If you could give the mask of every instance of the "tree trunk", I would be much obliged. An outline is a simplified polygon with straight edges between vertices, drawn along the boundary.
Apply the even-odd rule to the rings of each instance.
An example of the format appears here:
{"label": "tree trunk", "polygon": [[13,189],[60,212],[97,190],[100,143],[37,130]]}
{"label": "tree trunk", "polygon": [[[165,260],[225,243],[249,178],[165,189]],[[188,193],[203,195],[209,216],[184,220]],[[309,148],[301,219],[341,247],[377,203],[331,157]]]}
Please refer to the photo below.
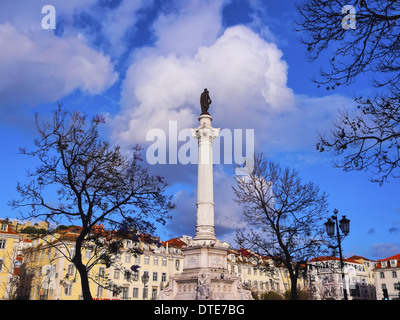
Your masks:
{"label": "tree trunk", "polygon": [[90,290],[89,283],[88,275],[87,273],[86,266],[81,263],[83,262],[80,262],[80,265],[75,264],[78,271],[80,275],[81,280],[81,284],[83,299],[86,300],[93,300]]}
{"label": "tree trunk", "polygon": [[291,291],[290,300],[298,300],[297,285],[297,278],[296,276],[291,274],[290,276],[291,282]]}
{"label": "tree trunk", "polygon": [[90,291],[89,282],[86,266],[82,263],[82,252],[81,250],[83,241],[87,233],[83,230],[76,240],[75,253],[75,255],[72,261],[77,269],[80,275],[81,281],[81,286],[83,298],[85,300],[93,300],[92,296]]}

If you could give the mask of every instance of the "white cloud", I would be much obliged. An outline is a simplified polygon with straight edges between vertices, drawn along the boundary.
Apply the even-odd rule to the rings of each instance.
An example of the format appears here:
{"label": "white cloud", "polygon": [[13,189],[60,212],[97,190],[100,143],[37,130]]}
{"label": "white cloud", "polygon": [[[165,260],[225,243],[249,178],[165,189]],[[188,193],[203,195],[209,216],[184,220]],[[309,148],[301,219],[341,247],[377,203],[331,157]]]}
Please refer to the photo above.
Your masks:
{"label": "white cloud", "polygon": [[[204,1],[194,0],[184,1],[179,2],[179,10],[166,14],[161,14],[153,26],[154,33],[157,38],[156,45],[157,49],[163,54],[174,53],[182,55],[187,54],[192,55],[196,53],[200,45],[204,46],[208,46],[213,44],[222,31],[222,16],[221,14],[223,6],[226,0],[208,0]],[[170,5],[174,6],[173,0]]]}
{"label": "white cloud", "polygon": [[243,228],[245,224],[242,217],[242,209],[234,201],[234,192],[232,186],[236,183],[233,177],[222,170],[222,167],[219,166],[214,168],[214,182],[215,216],[215,224],[216,228],[223,228],[225,233],[234,231],[239,228]]}
{"label": "white cloud", "polygon": [[106,38],[110,45],[109,45],[108,49],[113,56],[119,56],[124,53],[128,46],[125,38],[128,31],[135,27],[140,18],[140,9],[149,7],[153,4],[154,0],[122,0],[118,7],[113,10],[106,10],[104,16],[101,20],[101,26],[102,24],[101,32]]}
{"label": "white cloud", "polygon": [[52,5],[56,10],[56,15],[58,18],[62,17],[71,17],[74,13],[90,7],[98,1],[96,0],[70,0],[66,1],[30,0],[29,1],[23,0],[2,0],[0,4],[0,23],[10,23],[21,32],[26,32],[30,30],[39,30],[42,28],[41,24],[42,18],[47,14],[42,14],[42,7],[46,5]]}
{"label": "white cloud", "polygon": [[320,97],[311,97],[304,95],[295,95],[295,107],[290,112],[286,112],[275,114],[268,120],[267,128],[263,131],[267,134],[260,139],[259,144],[268,146],[275,151],[283,152],[304,150],[313,151],[314,153],[313,157],[317,155],[314,151],[318,137],[318,133],[329,133],[332,127],[332,120],[336,117],[338,110],[342,110],[346,107],[350,107],[355,103],[352,99],[341,95],[334,94]]}
{"label": "white cloud", "polygon": [[93,94],[98,94],[112,85],[117,80],[117,75],[109,58],[90,48],[82,38],[73,37],[59,38],[47,30],[31,31],[27,33],[20,32],[10,23],[0,24],[0,43],[7,43],[7,50],[0,51],[0,105],[16,105],[24,103],[31,105],[43,102],[54,102],[77,89]]}
{"label": "white cloud", "polygon": [[115,127],[114,137],[120,143],[145,142],[146,133],[151,129],[156,128],[167,130],[169,120],[177,120],[179,128],[194,127],[200,111],[199,98],[203,88],[208,87],[213,101],[210,112],[217,121],[216,125],[225,128],[265,128],[266,114],[293,110],[295,99],[293,91],[286,86],[287,76],[287,65],[282,59],[282,52],[273,44],[266,42],[244,25],[228,28],[211,46],[200,46],[195,55],[178,55],[174,53],[164,55],[156,48],[147,48],[136,54],[136,61],[127,71],[122,93],[122,113],[113,120],[120,125]]}
{"label": "white cloud", "polygon": [[374,259],[384,259],[390,257],[399,253],[400,251],[400,245],[397,243],[375,243],[371,245],[371,246],[368,254],[372,255]]}

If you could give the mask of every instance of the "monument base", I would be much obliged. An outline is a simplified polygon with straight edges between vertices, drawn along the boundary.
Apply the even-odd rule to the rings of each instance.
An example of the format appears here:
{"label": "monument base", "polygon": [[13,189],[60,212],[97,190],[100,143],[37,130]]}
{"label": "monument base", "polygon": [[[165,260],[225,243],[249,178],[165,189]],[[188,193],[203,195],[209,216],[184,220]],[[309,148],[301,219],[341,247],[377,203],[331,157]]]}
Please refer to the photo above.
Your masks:
{"label": "monument base", "polygon": [[182,248],[184,259],[183,272],[171,278],[168,286],[161,291],[158,300],[253,300],[250,291],[242,289],[241,279],[237,276],[229,273],[227,267],[227,254],[229,247],[228,243],[223,243],[217,239],[209,241],[190,240],[187,247]]}

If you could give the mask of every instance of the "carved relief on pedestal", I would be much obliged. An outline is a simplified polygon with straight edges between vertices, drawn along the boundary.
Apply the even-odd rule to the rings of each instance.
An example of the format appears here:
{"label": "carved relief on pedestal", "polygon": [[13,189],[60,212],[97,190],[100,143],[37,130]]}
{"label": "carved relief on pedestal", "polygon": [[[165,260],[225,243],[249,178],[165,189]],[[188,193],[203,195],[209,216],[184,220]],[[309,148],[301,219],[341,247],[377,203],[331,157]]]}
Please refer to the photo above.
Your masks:
{"label": "carved relief on pedestal", "polygon": [[196,300],[208,300],[210,296],[210,287],[211,283],[210,280],[210,276],[207,274],[200,274],[198,277],[198,283],[197,287]]}

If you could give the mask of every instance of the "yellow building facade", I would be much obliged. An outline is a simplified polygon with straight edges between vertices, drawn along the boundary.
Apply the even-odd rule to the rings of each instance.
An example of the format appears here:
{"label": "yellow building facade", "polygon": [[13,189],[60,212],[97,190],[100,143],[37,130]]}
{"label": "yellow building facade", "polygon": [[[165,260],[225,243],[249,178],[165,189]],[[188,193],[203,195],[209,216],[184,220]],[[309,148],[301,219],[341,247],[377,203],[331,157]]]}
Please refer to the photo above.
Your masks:
{"label": "yellow building facade", "polygon": [[18,261],[17,259],[20,240],[19,234],[12,230],[11,225],[7,220],[0,220],[0,299],[8,299],[12,298],[15,289],[16,281],[15,282],[18,265]]}
{"label": "yellow building facade", "polygon": [[[138,300],[155,299],[160,291],[169,281],[169,277],[182,271],[183,259],[180,248],[174,245],[143,241],[135,242],[124,239],[120,253],[114,257],[114,262],[109,266],[98,260],[99,256],[92,248],[84,248],[82,252],[83,261],[84,265],[93,265],[88,273],[90,289],[93,298],[100,300]],[[33,246],[26,251],[25,258],[25,264],[33,275],[30,298],[32,300],[79,300],[83,299],[79,274],[71,260],[74,255],[75,244],[73,238],[78,236],[76,232],[71,230],[62,234],[50,235],[33,240]],[[141,254],[131,254],[133,246],[140,250]]]}
{"label": "yellow building facade", "polygon": [[[113,256],[113,263],[106,263],[98,259],[101,253],[101,249],[89,245],[82,250],[83,263],[91,267],[88,274],[91,294],[94,299],[101,300],[141,300],[156,299],[163,288],[169,285],[171,277],[181,273],[183,269],[183,257],[181,249],[186,243],[189,237],[176,238],[163,242],[154,237],[141,235],[137,242],[127,239],[121,239],[121,249],[117,256]],[[83,299],[79,273],[72,262],[75,248],[75,241],[81,230],[78,226],[52,235],[39,236],[31,241],[31,246],[24,251],[24,267],[30,275],[29,282],[25,285],[30,288],[29,300],[79,300]],[[242,284],[260,298],[264,293],[273,292],[283,297],[286,291],[290,290],[290,281],[286,269],[278,267],[272,260],[249,251],[245,252],[230,250],[227,257],[228,272],[240,277]],[[304,282],[300,279],[298,284],[300,289],[304,289]],[[141,254],[132,254],[137,250]]]}

